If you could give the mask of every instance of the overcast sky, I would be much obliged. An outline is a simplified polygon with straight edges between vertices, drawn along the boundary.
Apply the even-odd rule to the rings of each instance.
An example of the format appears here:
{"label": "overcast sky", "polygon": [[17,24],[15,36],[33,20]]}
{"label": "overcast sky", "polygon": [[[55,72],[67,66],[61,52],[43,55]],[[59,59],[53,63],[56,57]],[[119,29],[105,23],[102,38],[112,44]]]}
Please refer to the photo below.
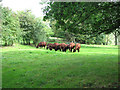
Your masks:
{"label": "overcast sky", "polygon": [[43,13],[41,9],[42,8],[45,6],[39,4],[39,2],[42,0],[2,0],[1,4],[4,6],[6,6],[10,8],[14,11],[16,11],[28,9],[32,10],[32,13],[37,17],[42,17],[43,15]]}

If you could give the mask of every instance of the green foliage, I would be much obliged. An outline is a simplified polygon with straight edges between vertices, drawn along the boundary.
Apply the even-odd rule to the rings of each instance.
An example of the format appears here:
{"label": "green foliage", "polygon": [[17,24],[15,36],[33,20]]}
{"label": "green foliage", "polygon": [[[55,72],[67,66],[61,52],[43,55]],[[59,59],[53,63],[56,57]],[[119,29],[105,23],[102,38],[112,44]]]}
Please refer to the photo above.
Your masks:
{"label": "green foliage", "polygon": [[35,20],[36,22],[34,27],[34,31],[32,37],[32,41],[33,39],[34,44],[38,44],[40,42],[48,40],[47,39],[46,31],[43,29],[45,28],[43,23],[42,22],[40,18],[36,18]]}
{"label": "green foliage", "polygon": [[49,36],[51,30],[47,31],[48,30],[45,30],[49,28],[42,22],[41,18],[35,18],[34,14],[33,16],[30,10],[25,10],[27,11],[19,11],[18,14],[19,18],[20,26],[22,29],[23,30],[22,33],[23,44],[30,44],[31,39],[35,45],[39,43],[39,42],[46,41],[47,40],[47,36]]}
{"label": "green foliage", "polygon": [[[108,45],[108,42],[111,42],[110,38],[109,41],[106,36],[108,36],[109,38],[109,36],[103,33],[99,35],[95,36],[97,35],[93,36],[92,35],[88,35],[84,34],[86,35],[77,33],[76,34],[68,31],[63,31],[63,30],[59,28],[60,29],[56,29],[55,25],[56,24],[52,21],[50,25],[51,27],[54,31],[54,35],[55,37],[59,37],[64,39],[69,42],[73,42],[71,41],[76,42],[78,42],[84,44],[98,44],[102,45],[100,44]],[[88,28],[89,30],[92,28],[85,27],[87,29]]]}
{"label": "green foliage", "polygon": [[19,34],[20,28],[18,18],[16,14],[16,13],[13,12],[8,8],[0,6],[2,14],[1,18],[2,22],[2,26],[1,24],[2,30],[2,39],[5,43],[5,45],[13,45],[13,44],[17,39],[18,41],[18,37],[17,37]]}
{"label": "green foliage", "polygon": [[30,10],[25,10],[27,11],[19,11],[18,13],[20,25],[20,27],[22,30],[22,36],[21,34],[23,41],[23,43],[26,44],[30,44],[30,39],[31,41],[32,37],[34,30],[35,26],[34,28],[35,24],[34,26],[35,20],[33,19],[35,19],[34,15],[32,15]]}
{"label": "green foliage", "polygon": [[[91,37],[94,37],[99,38],[97,36],[103,33],[108,34],[112,33],[113,32],[117,29],[118,29],[120,25],[119,23],[120,19],[119,14],[120,9],[119,4],[118,2],[111,2],[113,3],[107,2],[72,2],[50,2],[47,4],[49,5],[44,8],[44,12],[45,16],[44,15],[44,20],[49,20],[51,21],[51,25],[54,30],[55,34],[58,34],[55,36],[61,36],[61,33],[64,33],[62,36],[64,37],[66,35],[65,33],[67,32],[67,35],[69,32],[69,36],[73,38],[76,37],[76,34],[85,35],[87,35]],[[67,37],[65,38],[69,39],[69,37]],[[96,43],[100,43],[99,41]],[[101,37],[100,35],[99,37]],[[96,39],[98,40],[100,39]]]}
{"label": "green foliage", "polygon": [[0,27],[2,30],[2,35],[0,35],[2,37],[2,41],[4,42],[6,46],[9,45],[13,45],[13,43],[18,42],[24,44],[30,45],[31,40],[35,45],[40,42],[42,41],[46,41],[50,34],[52,34],[52,33],[49,27],[43,23],[41,18],[36,18],[32,13],[30,10],[20,11],[19,11],[16,13],[14,12],[10,9],[6,7],[0,6],[1,14],[0,12],[1,16],[0,19],[2,22],[0,26],[2,27]]}

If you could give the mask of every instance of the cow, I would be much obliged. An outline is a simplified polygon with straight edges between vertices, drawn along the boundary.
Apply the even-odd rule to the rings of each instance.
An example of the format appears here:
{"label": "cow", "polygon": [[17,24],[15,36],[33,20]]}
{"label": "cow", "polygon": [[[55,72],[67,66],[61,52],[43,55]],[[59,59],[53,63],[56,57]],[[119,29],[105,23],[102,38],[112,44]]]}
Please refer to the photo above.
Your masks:
{"label": "cow", "polygon": [[55,49],[55,45],[51,43],[49,43],[48,45],[47,43],[47,48],[46,49],[50,48],[48,49],[50,50]]}
{"label": "cow", "polygon": [[50,50],[55,49],[56,52],[58,49],[61,50],[60,48],[60,44],[58,43],[53,43],[55,44],[50,43],[48,44],[46,49],[48,49],[49,47]]}
{"label": "cow", "polygon": [[40,47],[44,47],[44,49],[47,43],[45,42],[40,42],[36,47],[36,48]]}
{"label": "cow", "polygon": [[69,49],[69,44],[65,44],[67,45],[66,50]]}
{"label": "cow", "polygon": [[60,47],[64,53],[65,50],[65,53],[68,48],[68,44],[62,43],[61,42]]}
{"label": "cow", "polygon": [[55,51],[60,50],[61,52],[60,44],[58,43],[54,43],[54,47]]}
{"label": "cow", "polygon": [[75,43],[71,43],[68,45],[69,51],[73,52],[72,51],[73,48],[74,50],[75,44]]}
{"label": "cow", "polygon": [[78,43],[77,42],[75,48],[73,52],[76,52],[77,49],[79,53],[79,49],[81,48],[81,45]]}

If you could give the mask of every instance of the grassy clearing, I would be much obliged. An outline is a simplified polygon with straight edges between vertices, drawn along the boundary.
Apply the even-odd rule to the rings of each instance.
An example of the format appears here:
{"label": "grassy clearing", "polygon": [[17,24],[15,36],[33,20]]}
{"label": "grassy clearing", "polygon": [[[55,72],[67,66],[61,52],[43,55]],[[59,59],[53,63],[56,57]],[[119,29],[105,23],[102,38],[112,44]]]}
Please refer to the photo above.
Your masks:
{"label": "grassy clearing", "polygon": [[2,84],[3,88],[82,88],[91,87],[95,88],[108,87],[117,87],[118,85],[118,50],[117,46],[102,46],[96,47],[98,46],[92,46],[82,45],[81,49],[79,53],[78,52],[72,53],[68,51],[66,52],[61,52],[59,51],[55,52],[54,50],[52,51],[47,50],[42,48],[43,49],[37,49],[34,47],[21,45],[17,45],[13,47],[3,47],[2,50],[2,73],[3,71],[2,76],[3,79]]}

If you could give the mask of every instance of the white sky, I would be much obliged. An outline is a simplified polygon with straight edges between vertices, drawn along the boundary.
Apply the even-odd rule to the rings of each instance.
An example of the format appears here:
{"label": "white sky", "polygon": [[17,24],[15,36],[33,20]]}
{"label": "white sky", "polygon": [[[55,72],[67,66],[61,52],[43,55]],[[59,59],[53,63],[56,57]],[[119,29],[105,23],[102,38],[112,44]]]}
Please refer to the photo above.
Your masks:
{"label": "white sky", "polygon": [[35,16],[38,17],[43,17],[43,13],[41,9],[42,8],[45,6],[38,3],[42,0],[2,0],[2,2],[1,2],[3,6],[9,7],[10,8],[14,11],[18,11],[28,9],[30,9]]}

